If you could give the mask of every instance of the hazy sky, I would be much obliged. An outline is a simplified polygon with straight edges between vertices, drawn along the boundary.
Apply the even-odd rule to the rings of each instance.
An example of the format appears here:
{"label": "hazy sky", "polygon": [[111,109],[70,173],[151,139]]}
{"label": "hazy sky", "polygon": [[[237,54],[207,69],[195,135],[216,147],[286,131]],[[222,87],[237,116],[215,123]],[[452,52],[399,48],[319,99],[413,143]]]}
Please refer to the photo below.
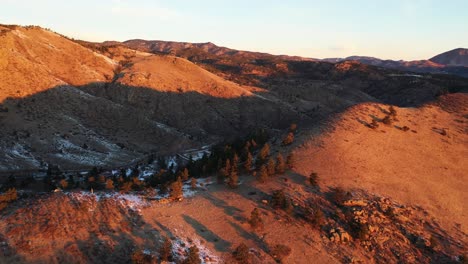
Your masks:
{"label": "hazy sky", "polygon": [[135,38],[194,42],[212,42],[218,45],[239,49],[319,58],[358,55],[374,56],[386,59],[426,59],[444,51],[460,47],[468,48],[468,0],[328,0],[324,1],[304,0],[177,0],[82,0],[78,1],[50,0],[0,0],[0,23],[8,24],[39,25],[69,36],[92,41],[115,40],[125,40]]}

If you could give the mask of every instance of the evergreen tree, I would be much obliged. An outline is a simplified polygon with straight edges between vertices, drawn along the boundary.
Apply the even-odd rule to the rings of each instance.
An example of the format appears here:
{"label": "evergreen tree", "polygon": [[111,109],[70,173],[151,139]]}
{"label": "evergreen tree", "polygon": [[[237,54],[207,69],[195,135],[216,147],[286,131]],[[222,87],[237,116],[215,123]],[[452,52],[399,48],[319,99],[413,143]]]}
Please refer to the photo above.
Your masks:
{"label": "evergreen tree", "polygon": [[228,173],[227,173],[225,168],[221,168],[217,175],[217,180],[219,184],[223,184],[225,180],[228,176]]}
{"label": "evergreen tree", "polygon": [[287,157],[286,164],[288,169],[292,169],[294,165],[294,161],[295,162],[293,153],[291,152]]}
{"label": "evergreen tree", "polygon": [[278,153],[277,157],[276,168],[276,173],[278,174],[282,174],[284,173],[286,168],[286,164],[284,159],[281,153]]}
{"label": "evergreen tree", "polygon": [[275,169],[276,165],[274,160],[271,158],[269,158],[267,163],[267,167],[268,175],[271,176],[275,175]]}
{"label": "evergreen tree", "polygon": [[389,115],[393,117],[396,117],[397,115],[397,113],[394,107],[392,106],[390,106],[389,111]]}
{"label": "evergreen tree", "polygon": [[288,133],[288,134],[283,140],[282,144],[285,145],[289,145],[293,143],[294,139],[294,134],[291,132]]}
{"label": "evergreen tree", "polygon": [[197,185],[197,179],[193,177],[191,179],[191,189],[194,190],[196,189]]}
{"label": "evergreen tree", "polygon": [[230,173],[232,168],[231,164],[231,160],[230,159],[226,159],[225,164],[225,168],[224,166],[226,174],[229,174]]}
{"label": "evergreen tree", "polygon": [[171,189],[170,194],[170,198],[173,200],[179,201],[183,199],[182,181],[180,177],[178,177],[176,181],[172,183],[170,187]]}
{"label": "evergreen tree", "polygon": [[187,168],[184,168],[181,172],[180,170],[179,177],[181,177],[182,181],[187,181],[189,178],[189,172]]}
{"label": "evergreen tree", "polygon": [[237,173],[239,162],[239,158],[237,154],[238,153],[234,153],[234,155],[232,161],[232,165],[231,170],[235,170]]}
{"label": "evergreen tree", "polygon": [[68,187],[68,181],[64,179],[62,179],[59,183],[60,187],[63,189],[67,189]]}
{"label": "evergreen tree", "polygon": [[159,250],[160,260],[163,261],[172,261],[172,243],[170,239],[166,237],[165,236],[163,244]]}
{"label": "evergreen tree", "polygon": [[108,190],[113,190],[114,188],[114,183],[112,179],[111,181],[110,177],[108,180],[107,178],[105,185],[106,183],[106,187],[104,187]]}
{"label": "evergreen tree", "polygon": [[201,258],[200,260],[199,250],[196,245],[193,245],[193,246],[189,248],[188,254],[187,258],[183,261],[183,264],[201,264]]}
{"label": "evergreen tree", "polygon": [[237,171],[235,170],[231,170],[231,174],[230,172],[228,180],[228,185],[229,187],[234,189],[238,187],[238,178]]}
{"label": "evergreen tree", "polygon": [[251,153],[250,154],[250,150],[247,154],[247,157],[244,163],[244,167],[247,172],[249,172],[252,168],[253,161],[253,157]]}
{"label": "evergreen tree", "polygon": [[318,174],[314,172],[312,172],[309,177],[309,181],[311,185],[311,186],[316,187],[318,187]]}
{"label": "evergreen tree", "polygon": [[262,162],[264,162],[270,154],[270,147],[268,143],[265,143],[265,144],[260,151],[258,155],[258,159]]}
{"label": "evergreen tree", "polygon": [[254,208],[254,209],[251,213],[250,220],[249,218],[249,223],[252,228],[252,229],[256,230],[257,229],[263,229],[263,221],[260,215],[258,208]]}
{"label": "evergreen tree", "polygon": [[265,164],[263,164],[262,166],[261,164],[260,170],[258,174],[258,180],[263,183],[267,181],[268,177],[268,172],[267,168]]}

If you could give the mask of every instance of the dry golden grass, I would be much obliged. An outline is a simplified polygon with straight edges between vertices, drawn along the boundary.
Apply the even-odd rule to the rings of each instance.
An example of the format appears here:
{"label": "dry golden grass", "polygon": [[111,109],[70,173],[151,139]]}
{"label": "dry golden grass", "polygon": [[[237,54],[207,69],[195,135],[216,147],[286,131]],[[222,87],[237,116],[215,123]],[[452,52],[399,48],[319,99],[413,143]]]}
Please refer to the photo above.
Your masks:
{"label": "dry golden grass", "polygon": [[[468,199],[468,140],[467,129],[468,97],[463,94],[452,95],[459,102],[457,111],[446,112],[434,104],[418,108],[396,108],[398,121],[389,126],[382,123],[374,130],[367,127],[364,122],[370,123],[373,117],[380,119],[386,115],[381,109],[388,109],[388,106],[377,104],[363,104],[352,107],[336,120],[328,132],[305,141],[304,145],[296,150],[296,171],[307,176],[313,171],[319,173],[322,186],[338,186],[348,189],[363,189],[369,192],[393,198],[404,204],[418,205],[426,209],[440,221],[446,229],[461,229],[465,234],[468,230],[468,219],[466,203]],[[442,99],[445,109],[451,105],[453,100]],[[396,127],[408,126],[410,130],[405,132]]]}

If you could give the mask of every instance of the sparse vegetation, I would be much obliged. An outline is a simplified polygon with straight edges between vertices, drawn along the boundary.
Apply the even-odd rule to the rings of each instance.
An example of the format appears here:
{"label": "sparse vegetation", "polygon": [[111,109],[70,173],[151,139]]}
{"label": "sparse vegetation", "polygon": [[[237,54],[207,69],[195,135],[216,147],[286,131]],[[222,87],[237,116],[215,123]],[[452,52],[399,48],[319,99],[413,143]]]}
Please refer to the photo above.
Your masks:
{"label": "sparse vegetation", "polygon": [[240,243],[233,252],[233,256],[236,261],[241,264],[244,264],[249,263],[250,259],[250,256],[249,249],[245,243]]}
{"label": "sparse vegetation", "polygon": [[291,253],[291,248],[288,246],[281,244],[276,244],[278,245],[274,245],[270,250],[270,254],[278,263],[282,263],[284,259],[290,255]]}
{"label": "sparse vegetation", "polygon": [[181,263],[185,264],[201,264],[201,261],[198,247],[194,245],[190,247],[188,251],[188,255],[186,259]]}
{"label": "sparse vegetation", "polygon": [[319,188],[318,181],[318,174],[316,172],[312,172],[309,177],[309,182],[312,187]]}

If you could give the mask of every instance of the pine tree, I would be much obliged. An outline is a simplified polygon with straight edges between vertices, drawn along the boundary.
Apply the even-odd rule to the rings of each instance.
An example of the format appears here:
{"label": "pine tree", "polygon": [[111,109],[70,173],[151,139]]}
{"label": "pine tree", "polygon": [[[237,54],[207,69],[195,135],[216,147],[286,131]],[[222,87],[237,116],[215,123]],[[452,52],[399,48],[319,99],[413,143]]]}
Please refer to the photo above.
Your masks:
{"label": "pine tree", "polygon": [[217,180],[219,184],[223,184],[225,180],[228,176],[229,174],[227,173],[225,168],[221,168],[217,175]]}
{"label": "pine tree", "polygon": [[316,187],[318,187],[318,174],[314,172],[313,172],[310,174],[309,181],[311,185],[311,186]]}
{"label": "pine tree", "polygon": [[183,264],[201,264],[201,258],[200,260],[199,250],[196,245],[193,245],[193,246],[189,248],[188,256],[187,257],[183,262]]}
{"label": "pine tree", "polygon": [[107,179],[106,182],[106,186],[105,188],[109,190],[115,189],[114,188],[114,183],[111,179]]}
{"label": "pine tree", "polygon": [[178,176],[177,181],[173,182],[170,187],[171,188],[170,197],[173,200],[179,201],[183,199],[182,181],[180,177],[179,178]]}
{"label": "pine tree", "polygon": [[284,159],[281,153],[278,153],[277,157],[276,168],[276,173],[278,174],[282,174],[284,173],[286,168],[286,164]]}
{"label": "pine tree", "polygon": [[260,151],[258,155],[259,160],[263,162],[267,159],[266,158],[270,155],[270,147],[268,143],[265,143],[265,144]]}
{"label": "pine tree", "polygon": [[268,175],[271,176],[275,175],[275,170],[276,166],[275,161],[271,158],[269,158],[267,163],[267,167]]}
{"label": "pine tree", "polygon": [[292,169],[294,165],[295,160],[294,157],[293,153],[290,153],[287,157],[286,164],[288,169]]}
{"label": "pine tree", "polygon": [[262,164],[264,165],[261,165],[260,170],[258,174],[258,180],[263,183],[267,181],[268,177],[268,171],[266,165]]}
{"label": "pine tree", "polygon": [[245,170],[248,172],[251,170],[253,162],[253,157],[251,153],[250,154],[250,150],[247,154],[247,157],[245,162],[244,165]]}
{"label": "pine tree", "polygon": [[289,131],[294,133],[297,129],[297,124],[293,123],[290,125]]}
{"label": "pine tree", "polygon": [[189,176],[189,172],[187,168],[185,168],[179,173],[179,177],[181,177],[182,181],[186,181],[188,180],[190,175]]}
{"label": "pine tree", "polygon": [[293,143],[294,139],[294,134],[291,132],[288,133],[288,134],[283,140],[282,144],[285,145],[289,145]]}
{"label": "pine tree", "polygon": [[389,115],[393,117],[396,117],[397,115],[397,113],[394,107],[392,106],[390,106],[389,111]]}
{"label": "pine tree", "polygon": [[228,180],[228,185],[229,187],[234,189],[238,187],[238,178],[237,171],[235,170],[231,170],[231,174],[230,172]]}
{"label": "pine tree", "polygon": [[172,259],[172,243],[170,239],[166,237],[165,236],[163,244],[159,250],[160,260],[163,261],[171,261]]}
{"label": "pine tree", "polygon": [[235,153],[232,160],[232,165],[231,170],[235,170],[237,173],[239,162],[239,158],[237,154]]}
{"label": "pine tree", "polygon": [[62,189],[67,189],[68,185],[68,181],[64,179],[62,179],[59,184]]}
{"label": "pine tree", "polygon": [[258,208],[254,208],[254,209],[251,213],[250,220],[249,218],[249,223],[252,228],[252,229],[256,230],[257,229],[263,229],[263,221],[260,215]]}
{"label": "pine tree", "polygon": [[227,175],[228,174],[231,172],[231,168],[232,168],[230,159],[226,159],[225,165],[224,169],[225,167],[225,171]]}
{"label": "pine tree", "polygon": [[191,179],[191,189],[194,190],[196,189],[197,185],[197,179],[193,177]]}

